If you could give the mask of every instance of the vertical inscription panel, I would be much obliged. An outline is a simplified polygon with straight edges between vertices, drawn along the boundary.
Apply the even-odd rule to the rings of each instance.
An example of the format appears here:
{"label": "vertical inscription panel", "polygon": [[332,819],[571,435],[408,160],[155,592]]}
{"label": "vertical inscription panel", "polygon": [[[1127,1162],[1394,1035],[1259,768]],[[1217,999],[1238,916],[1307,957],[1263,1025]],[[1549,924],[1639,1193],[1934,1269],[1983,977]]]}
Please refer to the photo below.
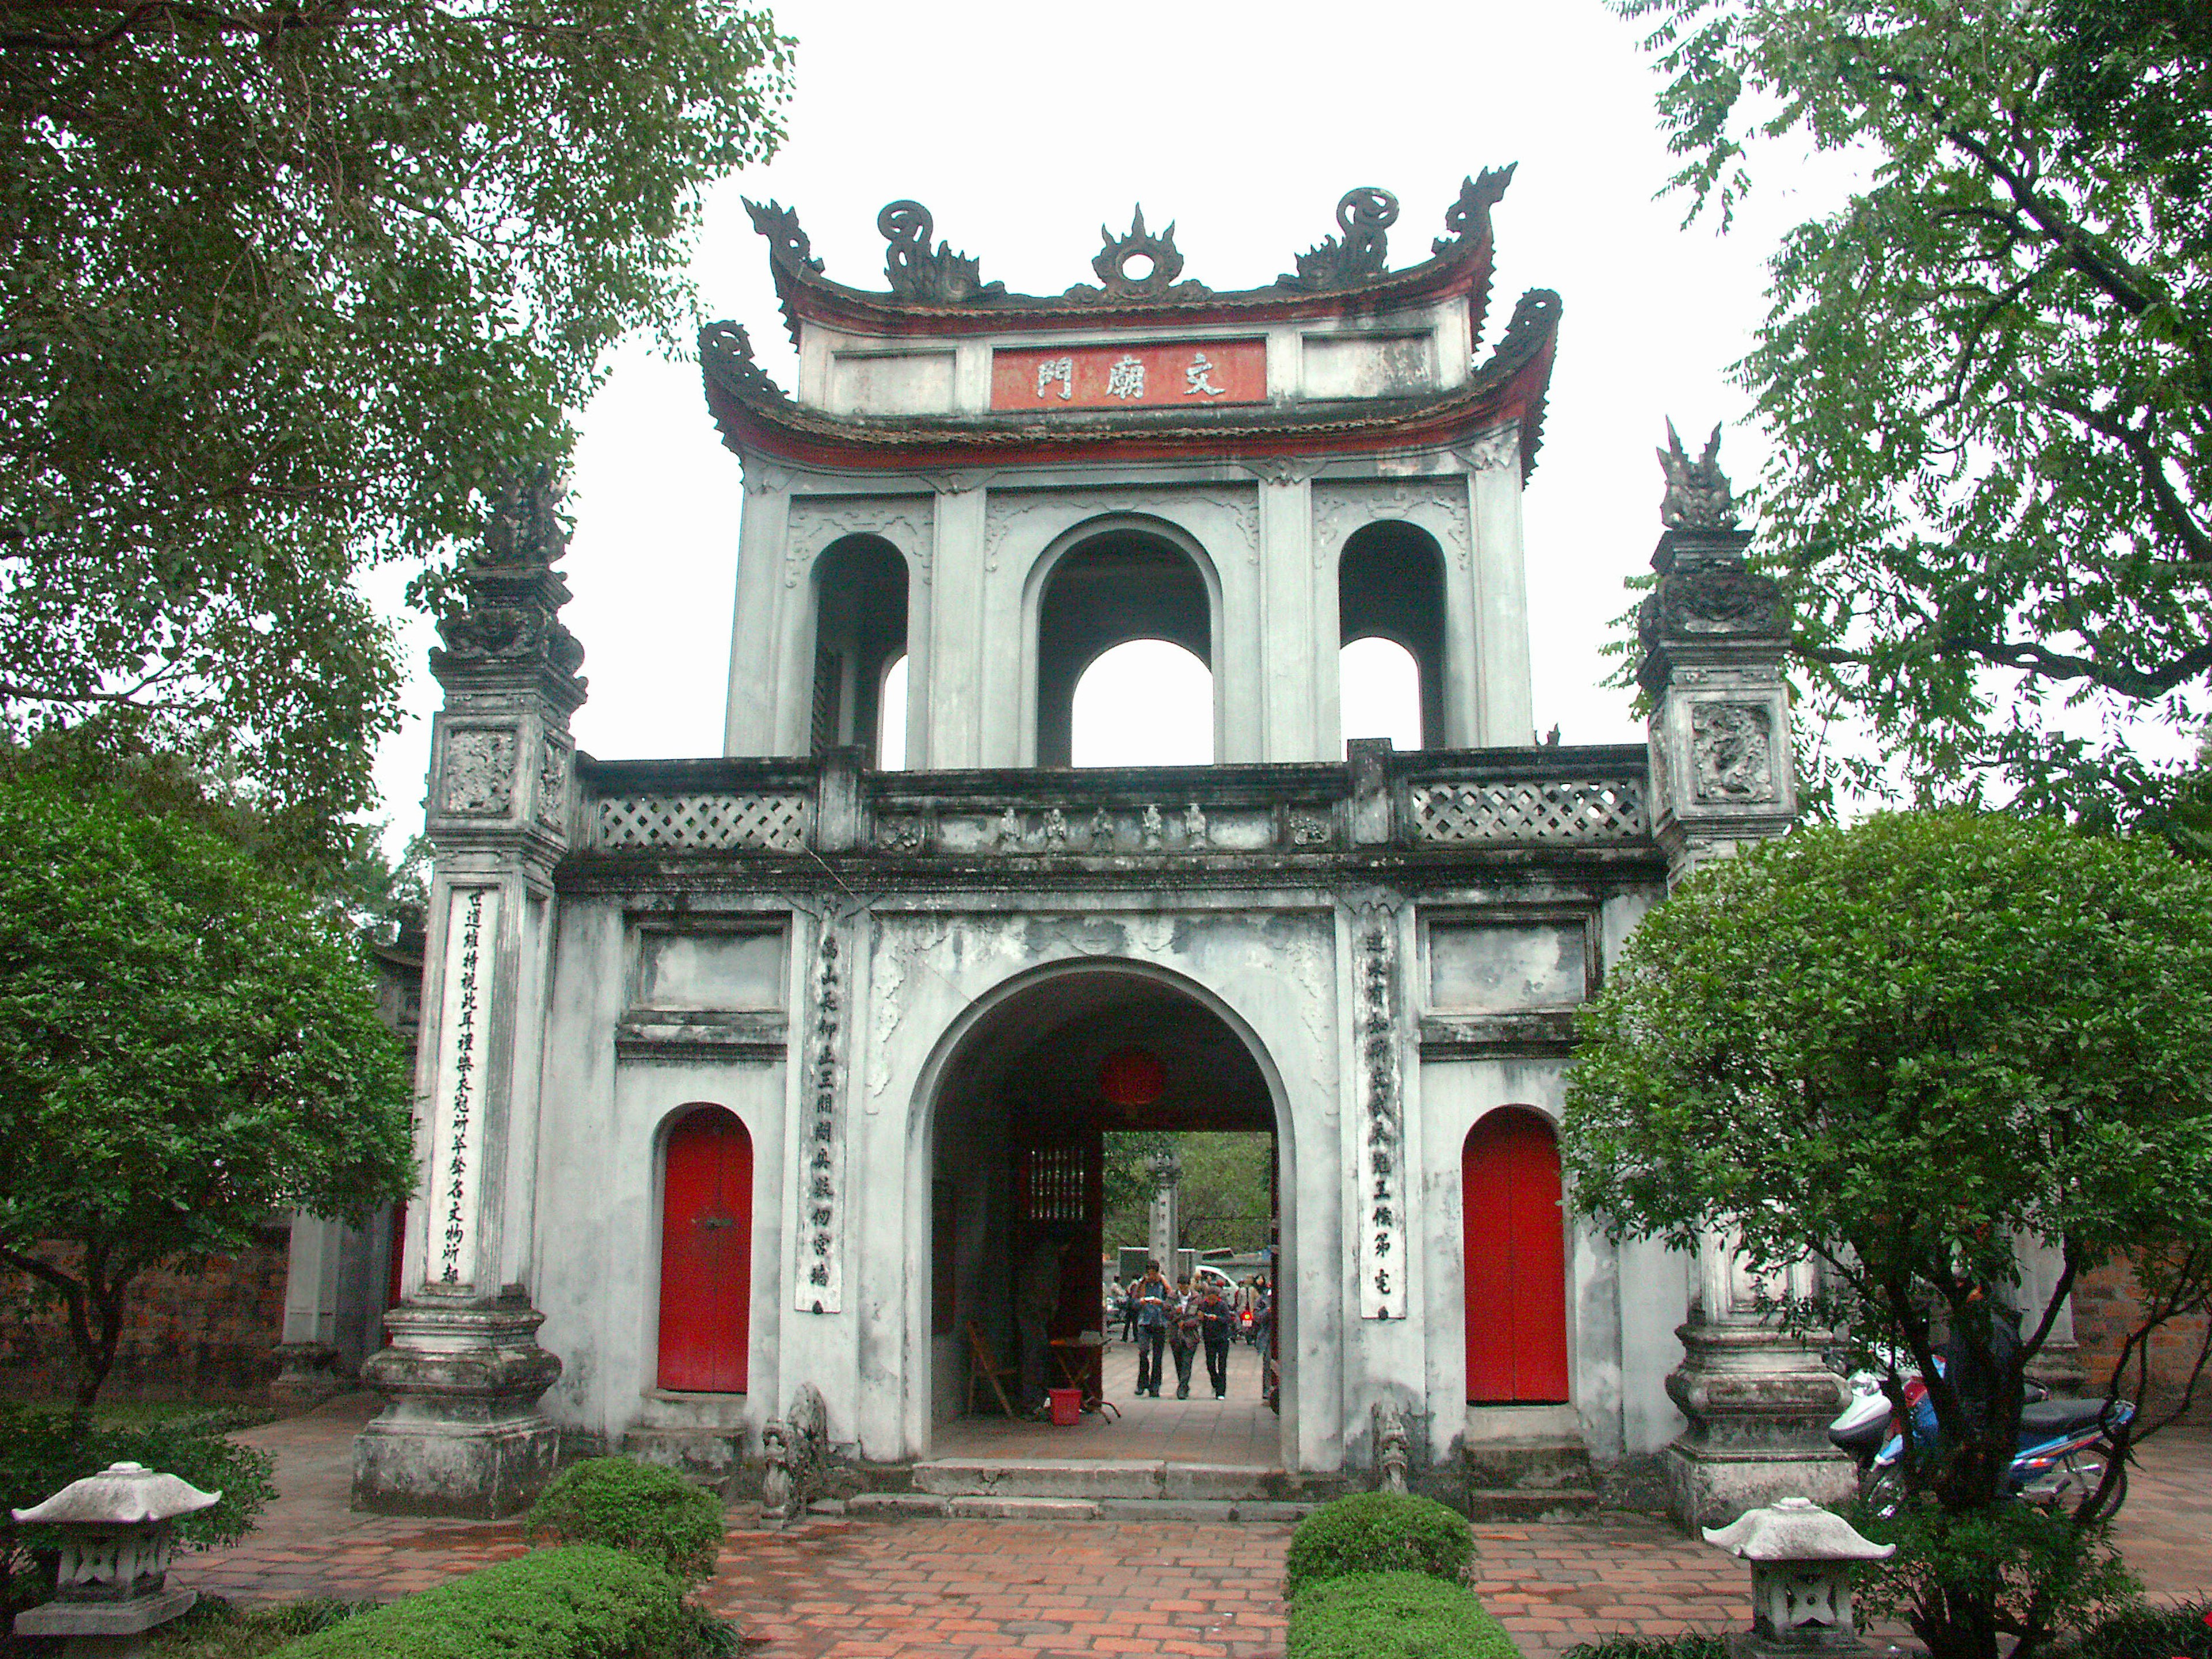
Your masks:
{"label": "vertical inscription panel", "polygon": [[471,887],[451,890],[445,939],[436,1089],[431,1105],[428,1174],[428,1238],[425,1276],[428,1281],[454,1285],[473,1270],[483,1127],[483,1079],[489,1054],[489,1020],[499,902],[496,888]]}
{"label": "vertical inscription panel", "polygon": [[1359,1091],[1364,1107],[1358,1151],[1360,1316],[1364,1320],[1407,1318],[1404,1146],[1397,1012],[1395,923],[1390,910],[1382,905],[1363,905],[1355,937]]}

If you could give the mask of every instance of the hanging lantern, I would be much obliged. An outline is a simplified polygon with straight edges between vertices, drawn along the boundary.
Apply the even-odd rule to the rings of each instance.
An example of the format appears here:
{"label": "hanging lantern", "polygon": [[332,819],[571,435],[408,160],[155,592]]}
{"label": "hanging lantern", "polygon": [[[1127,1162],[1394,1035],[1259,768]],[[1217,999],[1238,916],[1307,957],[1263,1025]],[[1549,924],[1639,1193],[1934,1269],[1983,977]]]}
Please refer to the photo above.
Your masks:
{"label": "hanging lantern", "polygon": [[1131,1108],[1147,1106],[1158,1099],[1166,1089],[1166,1068],[1158,1057],[1144,1048],[1127,1048],[1109,1054],[1101,1064],[1099,1077],[1101,1091],[1107,1103],[1118,1107]]}

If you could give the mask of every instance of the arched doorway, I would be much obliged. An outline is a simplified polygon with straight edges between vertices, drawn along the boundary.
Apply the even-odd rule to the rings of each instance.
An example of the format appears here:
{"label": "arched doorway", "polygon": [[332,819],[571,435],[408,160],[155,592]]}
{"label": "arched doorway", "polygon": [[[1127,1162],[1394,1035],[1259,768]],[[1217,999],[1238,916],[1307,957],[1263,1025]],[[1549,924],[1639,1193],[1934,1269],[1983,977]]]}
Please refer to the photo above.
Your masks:
{"label": "arched doorway", "polygon": [[[1049,1253],[1059,1260],[1057,1300],[1049,1317],[1050,1335],[1064,1343],[1107,1333],[1102,1281],[1119,1267],[1115,1246],[1144,1242],[1102,1236],[1103,1172],[1108,1136],[1146,1130],[1266,1135],[1273,1145],[1271,1206],[1293,1180],[1291,1150],[1278,1132],[1279,1091],[1254,1039],[1194,985],[1151,967],[1115,958],[1048,969],[988,1000],[950,1046],[929,1121],[929,1443],[964,1447],[965,1420],[1003,1422],[993,1389],[969,1379],[980,1365],[997,1368],[1010,1395],[1020,1373],[1022,1346],[1016,1306],[1026,1289],[1048,1279],[1039,1263]],[[1201,1365],[1194,1393],[1206,1407],[1244,1412],[1253,1421],[1212,1443],[1251,1449],[1249,1461],[1279,1467],[1295,1440],[1295,1302],[1291,1216],[1279,1211],[1268,1255],[1269,1277],[1277,1288],[1267,1352],[1247,1346],[1233,1351],[1230,1399],[1208,1399]],[[1134,1374],[1134,1348],[1109,1340],[1094,1383],[1113,1365]],[[1128,1082],[1133,1054],[1158,1081],[1133,1088]],[[1006,1449],[1004,1455],[1068,1455],[1066,1449]],[[1115,1401],[1125,1413],[1133,1406],[1125,1378]],[[1213,1455],[1237,1462],[1247,1454],[1236,1449]]]}
{"label": "arched doorway", "polygon": [[750,1135],[735,1115],[719,1106],[703,1105],[689,1109],[668,1131],[665,1152],[658,1386],[672,1391],[743,1394],[747,1390],[754,1158]]}
{"label": "arched doorway", "polygon": [[1486,1114],[1468,1133],[1462,1158],[1462,1200],[1465,1233],[1467,1394],[1469,1403],[1564,1403],[1569,1399],[1565,1261],[1559,1157],[1552,1126],[1540,1113],[1510,1106]]}

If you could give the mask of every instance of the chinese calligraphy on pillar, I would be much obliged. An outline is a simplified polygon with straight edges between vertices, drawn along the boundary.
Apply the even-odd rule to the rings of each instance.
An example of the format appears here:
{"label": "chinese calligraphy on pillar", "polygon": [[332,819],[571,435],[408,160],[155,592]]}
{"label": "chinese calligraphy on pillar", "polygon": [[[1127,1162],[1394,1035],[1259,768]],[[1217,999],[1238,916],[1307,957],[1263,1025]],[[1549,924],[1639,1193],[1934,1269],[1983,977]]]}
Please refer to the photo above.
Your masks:
{"label": "chinese calligraphy on pillar", "polygon": [[1395,920],[1387,907],[1371,903],[1360,908],[1355,957],[1357,1052],[1364,1121],[1360,1124],[1358,1228],[1361,1317],[1370,1319],[1401,1319],[1407,1316],[1404,1146],[1397,1030],[1395,1015]]}
{"label": "chinese calligraphy on pillar", "polygon": [[841,1230],[842,1143],[840,1103],[842,1077],[841,1036],[845,995],[840,942],[833,921],[824,917],[816,970],[814,1021],[808,1054],[808,1092],[803,1120],[805,1154],[800,1163],[799,1255],[795,1289],[795,1304],[801,1312],[836,1313],[842,1308],[842,1267]]}
{"label": "chinese calligraphy on pillar", "polygon": [[477,1148],[471,1138],[481,1091],[479,1079],[487,1037],[486,1014],[497,904],[496,890],[477,887],[454,890],[450,896],[440,1035],[441,1060],[429,1159],[433,1222],[430,1246],[434,1260],[425,1276],[451,1285],[474,1269],[469,1256],[477,1226]]}

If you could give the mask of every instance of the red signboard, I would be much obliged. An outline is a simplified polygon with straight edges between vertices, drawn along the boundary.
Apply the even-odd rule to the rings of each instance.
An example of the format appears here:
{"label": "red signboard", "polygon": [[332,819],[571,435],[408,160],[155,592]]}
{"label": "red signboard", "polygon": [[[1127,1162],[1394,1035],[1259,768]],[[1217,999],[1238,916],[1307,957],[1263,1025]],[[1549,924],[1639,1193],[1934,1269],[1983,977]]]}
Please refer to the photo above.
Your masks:
{"label": "red signboard", "polygon": [[1189,407],[1265,402],[1267,395],[1265,341],[1259,338],[994,350],[992,408],[996,410],[1041,410],[1175,406]]}

